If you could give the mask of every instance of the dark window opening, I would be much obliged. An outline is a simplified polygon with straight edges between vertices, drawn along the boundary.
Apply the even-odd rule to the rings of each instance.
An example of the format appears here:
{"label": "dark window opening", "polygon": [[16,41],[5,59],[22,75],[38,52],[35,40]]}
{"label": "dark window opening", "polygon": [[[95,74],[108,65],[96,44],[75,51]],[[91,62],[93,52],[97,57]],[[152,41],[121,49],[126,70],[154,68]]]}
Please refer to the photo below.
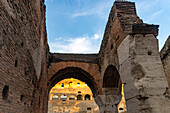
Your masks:
{"label": "dark window opening", "polygon": [[88,94],[86,94],[84,98],[84,100],[90,100],[90,95]]}
{"label": "dark window opening", "polygon": [[81,93],[81,91],[78,91],[78,93]]}
{"label": "dark window opening", "polygon": [[16,58],[15,62],[15,66],[16,68],[18,64],[18,60]]}
{"label": "dark window opening", "polygon": [[8,99],[9,87],[10,86],[5,85],[3,89],[2,94],[3,100],[7,100]]}
{"label": "dark window opening", "polygon": [[90,111],[91,111],[91,107],[88,107],[87,110]]}
{"label": "dark window opening", "polygon": [[22,103],[23,101],[25,96],[23,95],[21,95],[20,100]]}
{"label": "dark window opening", "polygon": [[119,108],[119,110],[123,110],[123,108]]}
{"label": "dark window opening", "polygon": [[64,88],[64,83],[62,83],[61,87]]}
{"label": "dark window opening", "polygon": [[24,45],[23,41],[21,44],[22,48]]}
{"label": "dark window opening", "polygon": [[77,100],[83,100],[82,95],[78,95],[77,98]]}
{"label": "dark window opening", "polygon": [[152,55],[152,52],[150,51],[148,51],[148,55]]}
{"label": "dark window opening", "polygon": [[71,87],[72,83],[73,82],[69,82],[69,87]]}
{"label": "dark window opening", "polygon": [[113,49],[113,44],[111,44],[111,49]]}

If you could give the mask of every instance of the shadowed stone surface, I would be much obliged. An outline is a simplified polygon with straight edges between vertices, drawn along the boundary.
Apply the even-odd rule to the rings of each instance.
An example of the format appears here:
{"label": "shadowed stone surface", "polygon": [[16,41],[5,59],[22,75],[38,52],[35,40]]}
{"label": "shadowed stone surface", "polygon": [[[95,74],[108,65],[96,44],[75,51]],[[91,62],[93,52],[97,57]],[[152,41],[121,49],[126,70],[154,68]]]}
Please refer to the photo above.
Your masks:
{"label": "shadowed stone surface", "polygon": [[170,87],[170,36],[169,36],[165,44],[160,53],[161,58],[164,68],[166,76],[168,80],[169,85]]}

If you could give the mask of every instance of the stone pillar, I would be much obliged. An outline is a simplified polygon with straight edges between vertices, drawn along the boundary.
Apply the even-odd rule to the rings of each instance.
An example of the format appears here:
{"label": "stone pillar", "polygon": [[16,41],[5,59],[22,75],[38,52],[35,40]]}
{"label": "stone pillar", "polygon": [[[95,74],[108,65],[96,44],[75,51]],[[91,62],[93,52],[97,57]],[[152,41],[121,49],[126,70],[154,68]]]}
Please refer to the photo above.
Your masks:
{"label": "stone pillar", "polygon": [[[116,90],[114,89],[116,88],[107,88],[108,89],[113,89],[109,91],[113,92],[115,93],[108,94],[108,91],[107,93],[105,92],[104,95],[99,95],[94,98],[99,107],[100,113],[118,113],[117,106],[121,100],[121,95],[120,95],[117,87]],[[106,88],[104,88],[105,91],[106,89]],[[115,92],[113,91],[117,91]]]}
{"label": "stone pillar", "polygon": [[58,98],[58,100],[62,100],[61,99],[62,94],[57,94]]}
{"label": "stone pillar", "polygon": [[64,94],[67,96],[67,100],[69,100],[70,94]]}
{"label": "stone pillar", "polygon": [[49,100],[52,100],[52,98],[54,94],[49,94]]}
{"label": "stone pillar", "polygon": [[160,59],[158,45],[158,41],[153,34],[146,34],[145,36],[140,34],[135,34],[137,35],[128,35],[122,42],[119,46],[118,49],[118,55],[120,67],[119,71],[121,80],[125,84],[124,86],[125,94],[127,109],[127,113],[168,113],[170,110],[170,101],[165,95],[166,90],[168,87],[167,79],[166,79],[162,64]]}
{"label": "stone pillar", "polygon": [[82,94],[82,100],[85,100],[85,94]]}
{"label": "stone pillar", "polygon": [[94,100],[93,97],[93,95],[90,95],[90,100]]}

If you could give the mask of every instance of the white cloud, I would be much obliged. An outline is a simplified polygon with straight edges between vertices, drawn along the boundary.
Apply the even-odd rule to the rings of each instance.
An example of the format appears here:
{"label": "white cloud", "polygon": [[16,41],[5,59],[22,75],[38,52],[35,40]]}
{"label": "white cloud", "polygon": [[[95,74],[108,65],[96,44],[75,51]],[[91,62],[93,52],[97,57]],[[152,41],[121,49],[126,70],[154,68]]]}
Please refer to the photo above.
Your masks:
{"label": "white cloud", "polygon": [[97,34],[94,34],[94,39],[99,39],[101,37]]}
{"label": "white cloud", "polygon": [[94,4],[89,7],[90,6],[85,6],[82,8],[78,10],[70,16],[73,18],[74,18],[82,16],[93,15],[97,15],[101,18],[104,18],[104,20],[106,16],[107,18],[106,12],[110,12],[109,11],[113,3],[113,0],[105,0],[101,1],[96,4]]}
{"label": "white cloud", "polygon": [[78,13],[72,14],[71,17],[74,18],[81,16],[86,16],[91,14],[88,12],[80,12]]}
{"label": "white cloud", "polygon": [[90,37],[86,35],[82,36],[83,37],[69,38],[61,38],[63,39],[59,38],[62,40],[55,40],[55,42],[49,42],[51,52],[69,53],[97,53],[99,51],[100,43],[99,43],[102,38],[100,34],[95,34],[91,37]]}

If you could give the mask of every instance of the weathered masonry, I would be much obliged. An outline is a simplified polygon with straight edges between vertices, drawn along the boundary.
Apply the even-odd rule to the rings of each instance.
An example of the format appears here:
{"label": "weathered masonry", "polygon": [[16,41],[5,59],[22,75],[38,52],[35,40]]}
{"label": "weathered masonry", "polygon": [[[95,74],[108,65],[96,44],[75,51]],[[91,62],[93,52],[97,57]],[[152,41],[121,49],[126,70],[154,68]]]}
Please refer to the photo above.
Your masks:
{"label": "weathered masonry", "polygon": [[87,83],[91,89],[96,102],[98,105],[101,113],[117,113],[117,106],[120,101],[121,97],[120,93],[122,84],[124,84],[126,103],[128,113],[168,113],[170,110],[170,101],[168,79],[169,81],[169,46],[165,46],[165,49],[161,53],[161,57],[164,64],[164,69],[160,57],[157,38],[159,25],[152,25],[144,23],[137,15],[136,12],[135,3],[124,1],[115,1],[110,13],[99,53],[95,54],[60,54],[50,53],[48,48],[45,21],[45,9],[44,0],[1,0],[0,3],[0,113],[47,113],[47,109],[48,95],[51,88],[58,82],[67,78],[75,78]]}

